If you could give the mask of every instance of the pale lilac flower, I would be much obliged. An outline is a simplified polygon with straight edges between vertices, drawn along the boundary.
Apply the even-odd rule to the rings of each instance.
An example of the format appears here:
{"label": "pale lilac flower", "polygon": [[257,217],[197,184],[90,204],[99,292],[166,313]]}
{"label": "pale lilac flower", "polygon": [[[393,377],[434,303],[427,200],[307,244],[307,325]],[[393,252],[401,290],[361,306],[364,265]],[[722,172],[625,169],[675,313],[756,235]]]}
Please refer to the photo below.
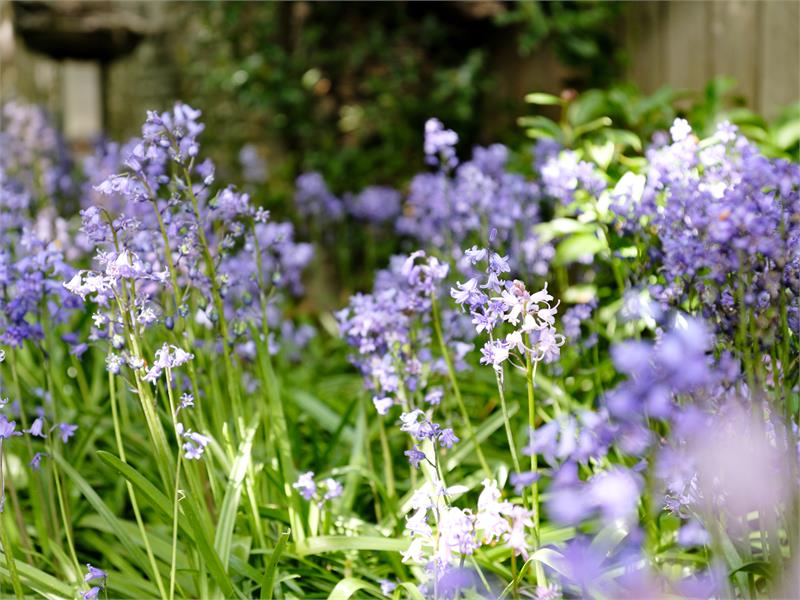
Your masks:
{"label": "pale lilac flower", "polygon": [[202,434],[189,430],[181,434],[187,441],[182,445],[185,452],[184,457],[190,460],[197,460],[201,459],[207,446],[212,439]]}
{"label": "pale lilac flower", "polygon": [[82,593],[83,600],[97,600],[100,592],[103,588],[99,586],[93,586],[87,591]]}
{"label": "pale lilac flower", "polygon": [[405,455],[407,456],[412,467],[418,468],[421,461],[426,459],[426,455],[415,445],[411,449],[404,452]]}
{"label": "pale lilac flower", "polygon": [[296,489],[305,500],[311,500],[314,496],[316,494],[317,488],[314,478],[314,472],[308,471],[298,476],[297,481],[291,486]]}
{"label": "pale lilac flower", "polygon": [[88,571],[84,577],[84,582],[89,582],[95,579],[107,580],[107,573],[101,569],[95,567],[88,563],[86,565]]}
{"label": "pale lilac flower", "polygon": [[343,486],[335,480],[331,478],[327,478],[321,482],[322,487],[326,490],[320,503],[321,504],[327,501],[341,496],[343,492]]}
{"label": "pale lilac flower", "polygon": [[29,435],[42,438],[46,437],[43,431],[44,425],[44,419],[41,415],[34,420],[29,429],[23,431]]}
{"label": "pale lilac flower", "polygon": [[397,588],[397,584],[385,579],[379,580],[381,592],[384,596],[391,596],[395,589]]}
{"label": "pale lilac flower", "polygon": [[41,462],[43,458],[48,454],[40,452],[36,452],[33,457],[29,463],[29,467],[33,470],[38,471],[41,467]]}
{"label": "pale lilac flower", "polygon": [[394,403],[393,399],[390,397],[384,397],[374,396],[372,400],[375,407],[379,415],[384,416],[387,414]]}
{"label": "pale lilac flower", "polygon": [[57,427],[63,443],[67,443],[69,439],[73,436],[78,428],[78,426],[73,424],[65,423],[59,423]]}

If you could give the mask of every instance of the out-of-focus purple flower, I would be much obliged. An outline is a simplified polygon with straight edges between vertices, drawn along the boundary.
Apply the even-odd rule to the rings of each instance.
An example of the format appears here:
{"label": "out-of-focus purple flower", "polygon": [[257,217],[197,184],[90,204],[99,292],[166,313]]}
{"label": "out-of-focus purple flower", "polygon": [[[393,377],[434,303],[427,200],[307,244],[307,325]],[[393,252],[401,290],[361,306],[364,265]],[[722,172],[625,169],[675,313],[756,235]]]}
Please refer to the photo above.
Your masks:
{"label": "out-of-focus purple flower", "polygon": [[397,587],[397,584],[386,579],[380,579],[379,582],[382,594],[387,597],[391,596],[394,591]]}
{"label": "out-of-focus purple flower", "polygon": [[711,540],[710,536],[703,526],[697,520],[691,520],[678,530],[677,537],[678,544],[684,547],[705,546],[709,544]]}
{"label": "out-of-focus purple flower", "polygon": [[426,456],[415,444],[411,449],[404,452],[404,453],[408,458],[410,465],[415,468],[419,468],[419,464],[426,459]]}
{"label": "out-of-focus purple flower", "polygon": [[312,216],[318,219],[336,222],[341,219],[344,213],[344,208],[342,202],[330,192],[321,174],[317,172],[309,172],[299,176],[295,182],[296,190],[294,199],[297,210],[303,216]]}
{"label": "out-of-focus purple flower", "polygon": [[84,577],[84,582],[89,582],[96,579],[105,580],[107,579],[107,573],[103,570],[93,566],[89,563],[86,564],[87,572]]}
{"label": "out-of-focus purple flower", "polygon": [[512,473],[510,477],[510,481],[516,493],[521,494],[525,488],[527,488],[540,479],[541,475],[542,474],[529,471],[518,473]]}
{"label": "out-of-focus purple flower", "polygon": [[48,456],[46,453],[36,452],[33,457],[29,463],[29,466],[32,470],[37,471],[41,468],[41,462],[44,457]]}
{"label": "out-of-focus purple flower", "polygon": [[371,186],[366,188],[358,194],[346,196],[345,201],[348,212],[358,219],[370,223],[380,224],[393,220],[400,214],[401,206],[401,196],[400,192],[392,188],[381,186]]}
{"label": "out-of-focus purple flower", "polygon": [[242,174],[245,181],[249,183],[261,184],[267,181],[268,177],[268,168],[266,160],[262,157],[255,145],[251,144],[245,144],[240,150],[238,156],[239,163],[242,169]]}
{"label": "out-of-focus purple flower", "polygon": [[598,169],[591,163],[580,160],[575,152],[570,150],[566,150],[547,159],[541,167],[540,172],[545,193],[566,205],[576,200],[576,193],[580,190],[595,198],[606,189],[606,184]]}
{"label": "out-of-focus purple flower", "polygon": [[325,493],[320,501],[320,505],[327,501],[341,496],[343,492],[343,486],[337,481],[332,478],[327,478],[321,482],[321,486],[325,489]]}
{"label": "out-of-focus purple flower", "polygon": [[74,435],[78,428],[78,426],[73,424],[65,423],[59,423],[56,427],[58,430],[63,443],[67,443],[72,436]]}
{"label": "out-of-focus purple flower", "polygon": [[309,471],[299,475],[297,481],[292,485],[300,494],[305,500],[311,500],[317,492],[316,482],[314,480],[314,472]]}
{"label": "out-of-focus purple flower", "polygon": [[557,584],[552,583],[545,585],[537,585],[534,597],[535,600],[561,600],[562,596],[560,587]]}
{"label": "out-of-focus purple flower", "polygon": [[435,118],[431,118],[426,121],[425,125],[424,150],[428,164],[435,165],[441,164],[445,168],[454,168],[458,163],[455,151],[455,146],[458,142],[458,135],[453,131],[445,128],[442,122]]}

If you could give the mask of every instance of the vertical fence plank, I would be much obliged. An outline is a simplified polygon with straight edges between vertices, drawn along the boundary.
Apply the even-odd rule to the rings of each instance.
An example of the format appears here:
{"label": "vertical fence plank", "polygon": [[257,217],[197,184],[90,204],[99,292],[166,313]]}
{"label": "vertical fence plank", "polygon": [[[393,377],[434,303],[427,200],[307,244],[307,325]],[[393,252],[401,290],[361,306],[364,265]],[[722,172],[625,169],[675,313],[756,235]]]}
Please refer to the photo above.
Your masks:
{"label": "vertical fence plank", "polygon": [[708,19],[709,3],[702,1],[696,2],[673,2],[666,4],[668,11],[665,26],[665,39],[666,65],[665,82],[677,88],[688,89],[702,89],[708,78]]}
{"label": "vertical fence plank", "polygon": [[652,93],[664,84],[663,61],[663,29],[662,12],[666,7],[660,2],[646,1],[627,4],[626,11],[625,27],[626,31],[626,42],[628,50],[630,75],[642,90],[648,93]]}
{"label": "vertical fence plank", "polygon": [[759,102],[761,112],[768,118],[773,117],[780,112],[780,108],[788,104],[800,101],[800,3],[793,0],[784,2],[775,1],[761,3],[761,29],[762,50],[760,59]]}
{"label": "vertical fence plank", "polygon": [[720,2],[713,2],[710,6],[710,18],[711,72],[707,73],[707,79],[717,75],[725,75],[734,77],[738,84],[736,90],[746,99],[749,106],[755,107],[758,100],[757,91],[757,80],[759,69],[759,52],[760,32],[758,28],[760,3],[747,0],[729,0]]}

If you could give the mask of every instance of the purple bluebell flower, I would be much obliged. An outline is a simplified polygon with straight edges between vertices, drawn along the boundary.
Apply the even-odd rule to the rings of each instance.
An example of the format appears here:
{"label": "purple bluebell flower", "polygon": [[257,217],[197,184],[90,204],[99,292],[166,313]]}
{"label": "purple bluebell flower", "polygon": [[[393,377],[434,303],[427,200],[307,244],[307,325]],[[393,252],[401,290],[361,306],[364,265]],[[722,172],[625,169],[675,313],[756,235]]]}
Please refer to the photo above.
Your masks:
{"label": "purple bluebell flower", "polygon": [[63,443],[67,443],[72,436],[74,435],[78,428],[78,426],[73,424],[65,423],[60,423],[55,427],[59,430],[59,434],[61,438]]}
{"label": "purple bluebell flower", "polygon": [[337,481],[332,478],[327,478],[321,482],[321,486],[326,489],[320,502],[321,504],[327,501],[341,496],[343,492],[343,486]]}
{"label": "purple bluebell flower", "polygon": [[425,453],[420,450],[415,444],[411,449],[404,452],[404,453],[408,458],[410,465],[415,468],[419,468],[419,464],[426,459]]}
{"label": "purple bluebell flower", "polygon": [[394,189],[382,186],[369,186],[356,195],[346,195],[345,204],[349,213],[357,219],[370,223],[379,224],[394,220],[401,212],[401,193]]}
{"label": "purple bluebell flower", "polygon": [[82,593],[83,600],[97,600],[98,597],[103,588],[100,586],[93,586],[87,591]]}
{"label": "purple bluebell flower", "polygon": [[311,216],[322,221],[337,221],[341,219],[344,213],[343,203],[329,191],[322,175],[317,172],[310,172],[301,175],[296,179],[295,205],[300,215],[307,217]]}
{"label": "purple bluebell flower", "polygon": [[314,473],[310,471],[299,475],[297,481],[291,486],[296,489],[305,500],[311,500],[317,492],[317,487],[314,478]]}
{"label": "purple bluebell flower", "polygon": [[23,433],[16,431],[16,421],[9,421],[5,415],[0,415],[0,441],[7,439],[13,436],[19,436]]}
{"label": "purple bluebell flower", "polygon": [[41,462],[44,457],[48,456],[46,453],[36,452],[33,457],[29,463],[29,467],[33,470],[36,471],[40,470],[41,466]]}
{"label": "purple bluebell flower", "polygon": [[86,564],[87,572],[84,577],[84,582],[89,582],[96,579],[107,580],[107,573],[101,569],[95,567],[88,563]]}
{"label": "purple bluebell flower", "polygon": [[434,118],[426,120],[425,127],[424,150],[428,164],[435,165],[441,164],[442,166],[451,168],[457,165],[457,159],[455,151],[455,146],[458,141],[458,136],[454,131],[446,129],[440,120]]}
{"label": "purple bluebell flower", "polygon": [[397,584],[386,579],[380,579],[379,582],[382,594],[387,597],[391,596],[394,591],[397,587]]}
{"label": "purple bluebell flower", "polygon": [[37,437],[45,438],[46,436],[43,430],[44,428],[44,419],[41,415],[34,420],[29,429],[22,430],[32,436]]}

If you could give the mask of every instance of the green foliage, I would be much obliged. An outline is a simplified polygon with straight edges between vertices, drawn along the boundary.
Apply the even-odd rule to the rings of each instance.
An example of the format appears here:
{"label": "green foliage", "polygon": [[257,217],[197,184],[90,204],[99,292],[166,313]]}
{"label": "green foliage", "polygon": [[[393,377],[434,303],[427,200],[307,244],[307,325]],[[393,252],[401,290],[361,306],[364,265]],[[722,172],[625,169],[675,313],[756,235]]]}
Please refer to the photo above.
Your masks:
{"label": "green foliage", "polygon": [[607,89],[590,89],[581,93],[565,92],[561,97],[537,92],[526,95],[525,102],[550,113],[552,106],[557,106],[560,114],[557,121],[542,114],[522,117],[517,121],[529,138],[537,139],[546,138],[555,140],[564,146],[580,150],[603,170],[607,170],[620,159],[626,166],[634,166],[655,132],[668,130],[675,117],[685,117],[691,122],[697,135],[704,137],[711,135],[719,122],[727,120],[738,127],[747,137],[755,141],[766,155],[772,157],[796,157],[800,149],[800,103],[788,107],[771,123],[745,107],[742,98],[735,94],[735,81],[727,77],[718,77],[709,82],[702,92],[676,91],[667,85],[650,95],[643,94],[633,83],[617,84]]}
{"label": "green foliage", "polygon": [[570,85],[607,84],[617,73],[616,44],[608,25],[620,10],[616,2],[524,2],[497,6],[494,19],[469,14],[470,6],[441,3],[224,3],[192,4],[187,23],[193,29],[194,47],[180,48],[183,99],[204,109],[208,128],[205,140],[216,146],[223,165],[232,170],[239,147],[248,141],[267,145],[274,193],[289,195],[288,185],[301,171],[320,170],[336,192],[359,189],[367,184],[394,183],[421,169],[421,134],[424,121],[434,115],[459,132],[464,149],[480,140],[488,97],[494,85],[489,59],[504,37],[512,36],[523,54],[546,42],[552,44],[561,58],[579,67],[580,79]]}

